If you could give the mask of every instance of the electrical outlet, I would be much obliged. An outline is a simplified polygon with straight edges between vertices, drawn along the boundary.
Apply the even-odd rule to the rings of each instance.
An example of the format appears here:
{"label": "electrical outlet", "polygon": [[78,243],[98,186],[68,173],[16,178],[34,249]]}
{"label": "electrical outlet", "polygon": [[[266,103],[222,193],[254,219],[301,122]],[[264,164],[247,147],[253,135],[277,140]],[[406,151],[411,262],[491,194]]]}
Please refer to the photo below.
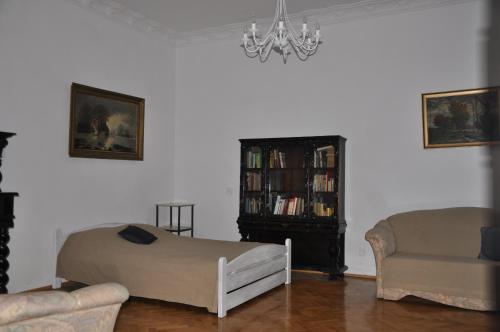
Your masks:
{"label": "electrical outlet", "polygon": [[226,195],[228,196],[232,196],[233,194],[233,188],[231,187],[226,187],[225,190]]}

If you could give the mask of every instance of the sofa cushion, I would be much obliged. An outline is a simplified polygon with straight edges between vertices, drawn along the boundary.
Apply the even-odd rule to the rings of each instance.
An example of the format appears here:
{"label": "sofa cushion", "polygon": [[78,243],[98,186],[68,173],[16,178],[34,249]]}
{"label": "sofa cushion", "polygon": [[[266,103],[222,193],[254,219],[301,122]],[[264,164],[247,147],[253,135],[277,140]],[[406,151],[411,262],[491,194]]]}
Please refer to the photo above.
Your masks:
{"label": "sofa cushion", "polygon": [[472,208],[451,208],[445,209],[416,211],[398,214],[390,217],[387,220],[391,225],[395,236],[397,252],[421,254],[466,257],[477,258],[481,240],[479,231],[481,227],[490,225],[493,220],[491,210],[484,208]]}
{"label": "sofa cushion", "polygon": [[500,261],[500,227],[485,227],[481,228],[481,249],[480,253],[479,258],[484,259]]}
{"label": "sofa cushion", "polygon": [[392,288],[428,292],[446,295],[487,300],[495,300],[496,294],[495,276],[500,275],[500,262],[483,260],[475,258],[442,256],[401,253],[397,253],[384,259],[382,263],[382,288]]}

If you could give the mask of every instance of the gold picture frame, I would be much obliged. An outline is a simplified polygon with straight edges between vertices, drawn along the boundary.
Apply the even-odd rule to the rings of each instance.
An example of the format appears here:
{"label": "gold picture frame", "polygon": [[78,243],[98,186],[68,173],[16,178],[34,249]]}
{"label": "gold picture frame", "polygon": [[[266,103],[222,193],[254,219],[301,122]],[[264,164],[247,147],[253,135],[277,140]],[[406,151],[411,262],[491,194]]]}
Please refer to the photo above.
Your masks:
{"label": "gold picture frame", "polygon": [[435,148],[473,146],[493,144],[500,142],[500,132],[499,128],[500,122],[499,112],[500,98],[500,87],[489,87],[476,89],[460,90],[422,94],[422,109],[423,127],[424,149]]}
{"label": "gold picture frame", "polygon": [[69,142],[69,153],[70,157],[87,158],[133,160],[143,160],[144,114],[145,99],[74,83],[71,87],[70,123]]}

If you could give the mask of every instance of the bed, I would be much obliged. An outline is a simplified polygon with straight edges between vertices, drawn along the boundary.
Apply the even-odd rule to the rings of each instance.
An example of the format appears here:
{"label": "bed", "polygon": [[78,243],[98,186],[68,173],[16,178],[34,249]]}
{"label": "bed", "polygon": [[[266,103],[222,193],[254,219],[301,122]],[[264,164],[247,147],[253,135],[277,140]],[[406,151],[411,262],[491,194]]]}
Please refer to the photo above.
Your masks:
{"label": "bed", "polygon": [[139,224],[135,225],[155,235],[159,239],[149,245],[138,245],[122,239],[117,233],[129,225],[123,224],[105,224],[65,234],[61,229],[56,231],[54,244],[55,252],[55,275],[52,288],[60,288],[63,279],[92,285],[107,282],[117,282],[128,288],[130,295],[187,304],[207,308],[209,312],[217,313],[220,318],[226,317],[227,311],[277,286],[291,283],[291,240],[287,239],[285,245],[222,241],[192,238],[173,235],[151,225]]}

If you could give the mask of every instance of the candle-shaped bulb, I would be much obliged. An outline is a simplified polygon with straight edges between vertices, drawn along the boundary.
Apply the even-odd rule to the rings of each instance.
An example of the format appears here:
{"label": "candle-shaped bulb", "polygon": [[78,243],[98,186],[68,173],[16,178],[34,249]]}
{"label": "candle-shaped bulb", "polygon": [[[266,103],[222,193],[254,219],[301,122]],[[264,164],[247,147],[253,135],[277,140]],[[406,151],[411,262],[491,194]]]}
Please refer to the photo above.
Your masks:
{"label": "candle-shaped bulb", "polygon": [[255,20],[254,22],[251,23],[251,29],[248,31],[252,33],[253,38],[255,38],[258,30],[256,24]]}
{"label": "candle-shaped bulb", "polygon": [[283,21],[279,21],[278,28],[281,32],[284,28],[284,22]]}

